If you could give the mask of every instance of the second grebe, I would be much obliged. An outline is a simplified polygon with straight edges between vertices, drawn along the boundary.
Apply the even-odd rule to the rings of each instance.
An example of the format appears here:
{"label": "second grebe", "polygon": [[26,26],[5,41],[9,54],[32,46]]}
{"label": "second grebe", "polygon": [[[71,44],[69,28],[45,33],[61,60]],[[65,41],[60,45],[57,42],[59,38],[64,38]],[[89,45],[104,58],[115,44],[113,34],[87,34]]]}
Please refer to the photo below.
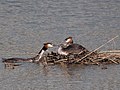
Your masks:
{"label": "second grebe", "polygon": [[64,43],[60,45],[60,47],[58,49],[58,54],[63,55],[76,54],[83,54],[84,52],[84,54],[89,52],[86,48],[81,45],[74,43],[73,44],[73,40],[72,37],[67,37],[69,38],[66,38]]}
{"label": "second grebe", "polygon": [[25,62],[36,62],[40,61],[41,58],[44,53],[48,48],[53,47],[53,44],[51,43],[44,43],[44,45],[42,49],[40,51],[35,57],[29,58],[11,58],[5,59],[4,57],[2,62],[5,63],[12,63]]}

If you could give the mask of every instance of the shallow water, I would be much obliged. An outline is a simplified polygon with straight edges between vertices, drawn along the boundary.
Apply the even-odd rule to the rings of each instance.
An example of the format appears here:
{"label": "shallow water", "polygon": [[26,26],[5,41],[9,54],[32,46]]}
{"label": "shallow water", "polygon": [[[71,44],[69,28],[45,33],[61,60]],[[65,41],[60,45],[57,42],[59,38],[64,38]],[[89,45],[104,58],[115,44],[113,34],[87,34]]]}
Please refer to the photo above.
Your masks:
{"label": "shallow water", "polygon": [[[35,56],[32,54],[36,54],[42,46],[44,42],[52,42],[58,44],[64,40],[68,36],[73,36],[74,41],[83,45],[89,50],[91,51],[95,49],[117,35],[120,35],[120,1],[118,0],[60,0],[0,0],[0,57],[23,57],[25,58]],[[85,66],[73,65],[66,68],[62,67],[59,65],[55,65],[50,66],[46,69],[41,66],[42,65],[38,65],[31,63],[24,63],[20,66],[15,68],[14,70],[8,69],[4,69],[4,66],[2,62],[0,62],[0,89],[3,90],[57,90],[55,89],[62,90],[119,90],[120,86],[120,77],[119,79],[120,73],[120,65],[108,65],[106,70],[100,69],[104,66]],[[106,45],[102,48],[100,50],[120,49],[120,38],[118,38]],[[49,49],[50,52],[52,50],[56,51],[56,47],[52,49]]]}

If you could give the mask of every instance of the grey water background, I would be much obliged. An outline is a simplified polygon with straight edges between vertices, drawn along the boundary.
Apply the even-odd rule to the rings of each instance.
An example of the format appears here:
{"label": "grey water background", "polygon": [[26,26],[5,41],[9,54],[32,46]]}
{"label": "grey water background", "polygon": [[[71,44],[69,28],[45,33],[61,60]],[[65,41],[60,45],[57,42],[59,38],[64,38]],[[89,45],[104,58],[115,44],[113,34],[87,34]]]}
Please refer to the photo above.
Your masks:
{"label": "grey water background", "polygon": [[[91,51],[95,49],[117,35],[120,35],[120,0],[0,0],[0,58],[19,57],[25,58],[35,56],[29,53],[36,54],[41,48],[44,42],[52,42],[58,44],[62,42],[67,36],[72,36],[75,42],[80,44],[84,46]],[[120,65],[108,65],[106,70],[100,69],[104,66],[88,66],[72,65],[64,68],[59,65],[54,65],[48,66],[46,70],[42,65],[37,65],[33,63],[24,63],[20,66],[15,68],[14,70],[8,69],[4,69],[4,65],[1,61],[0,62],[0,90],[120,90]],[[117,38],[99,50],[120,49],[120,38]],[[49,49],[49,51],[56,51],[57,47],[52,49]]]}

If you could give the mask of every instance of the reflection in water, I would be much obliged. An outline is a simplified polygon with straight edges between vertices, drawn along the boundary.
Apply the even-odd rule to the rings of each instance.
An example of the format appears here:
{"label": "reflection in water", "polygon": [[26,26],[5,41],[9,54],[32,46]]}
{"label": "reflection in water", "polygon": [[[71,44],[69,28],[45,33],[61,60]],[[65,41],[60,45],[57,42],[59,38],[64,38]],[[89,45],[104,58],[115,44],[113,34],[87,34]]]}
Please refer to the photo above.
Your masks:
{"label": "reflection in water", "polygon": [[[98,88],[96,89],[103,88],[101,85],[104,85],[105,82],[107,86],[112,85],[108,83],[112,79],[113,80],[117,80],[119,76],[116,71],[119,66],[120,65],[112,65],[108,66],[108,69],[106,69],[102,70],[101,67],[97,66],[89,66],[84,65],[82,66],[78,64],[67,65],[62,63],[59,65],[51,65],[47,67],[44,67],[40,65],[30,64],[31,63],[27,64],[23,64],[23,65],[19,67],[14,69],[15,70],[9,70],[11,71],[6,70],[3,72],[1,73],[5,76],[1,76],[6,80],[0,82],[4,84],[5,82],[8,86],[10,85],[14,86],[15,85],[19,86],[20,84],[20,88],[24,88],[23,89],[31,87],[38,88],[47,88],[47,89],[51,88],[51,89],[55,88],[59,89],[58,88],[64,89],[64,88],[68,89],[72,89],[71,90],[75,88],[78,89],[78,87],[84,89],[88,88],[87,89],[89,90],[89,88]],[[118,82],[113,81],[114,85],[115,88],[117,86],[115,86]],[[11,82],[6,82],[9,80],[11,80]],[[101,84],[99,87],[99,83],[101,83]],[[105,86],[108,88],[110,87]],[[84,86],[88,85],[87,86],[87,87]]]}

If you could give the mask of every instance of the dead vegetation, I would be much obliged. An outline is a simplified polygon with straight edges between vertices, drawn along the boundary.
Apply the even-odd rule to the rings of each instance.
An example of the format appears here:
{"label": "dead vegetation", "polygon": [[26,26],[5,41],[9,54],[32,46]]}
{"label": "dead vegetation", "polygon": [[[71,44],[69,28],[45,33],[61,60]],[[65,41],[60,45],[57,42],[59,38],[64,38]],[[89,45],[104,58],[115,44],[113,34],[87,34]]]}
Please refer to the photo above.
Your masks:
{"label": "dead vegetation", "polygon": [[51,53],[45,56],[42,60],[42,62],[46,62],[48,65],[51,64],[58,64],[62,63],[71,64],[80,64],[84,65],[82,64],[87,65],[95,65],[106,64],[110,64],[114,63],[115,64],[119,64],[120,62],[120,54],[110,54],[106,52],[102,52],[104,53],[100,52],[101,53],[97,52],[92,53],[90,52],[92,54],[88,55],[90,53],[86,54],[89,56],[87,56],[83,59],[81,59],[85,56],[81,57],[81,54],[73,54],[66,56],[58,55],[57,53],[51,52]]}

